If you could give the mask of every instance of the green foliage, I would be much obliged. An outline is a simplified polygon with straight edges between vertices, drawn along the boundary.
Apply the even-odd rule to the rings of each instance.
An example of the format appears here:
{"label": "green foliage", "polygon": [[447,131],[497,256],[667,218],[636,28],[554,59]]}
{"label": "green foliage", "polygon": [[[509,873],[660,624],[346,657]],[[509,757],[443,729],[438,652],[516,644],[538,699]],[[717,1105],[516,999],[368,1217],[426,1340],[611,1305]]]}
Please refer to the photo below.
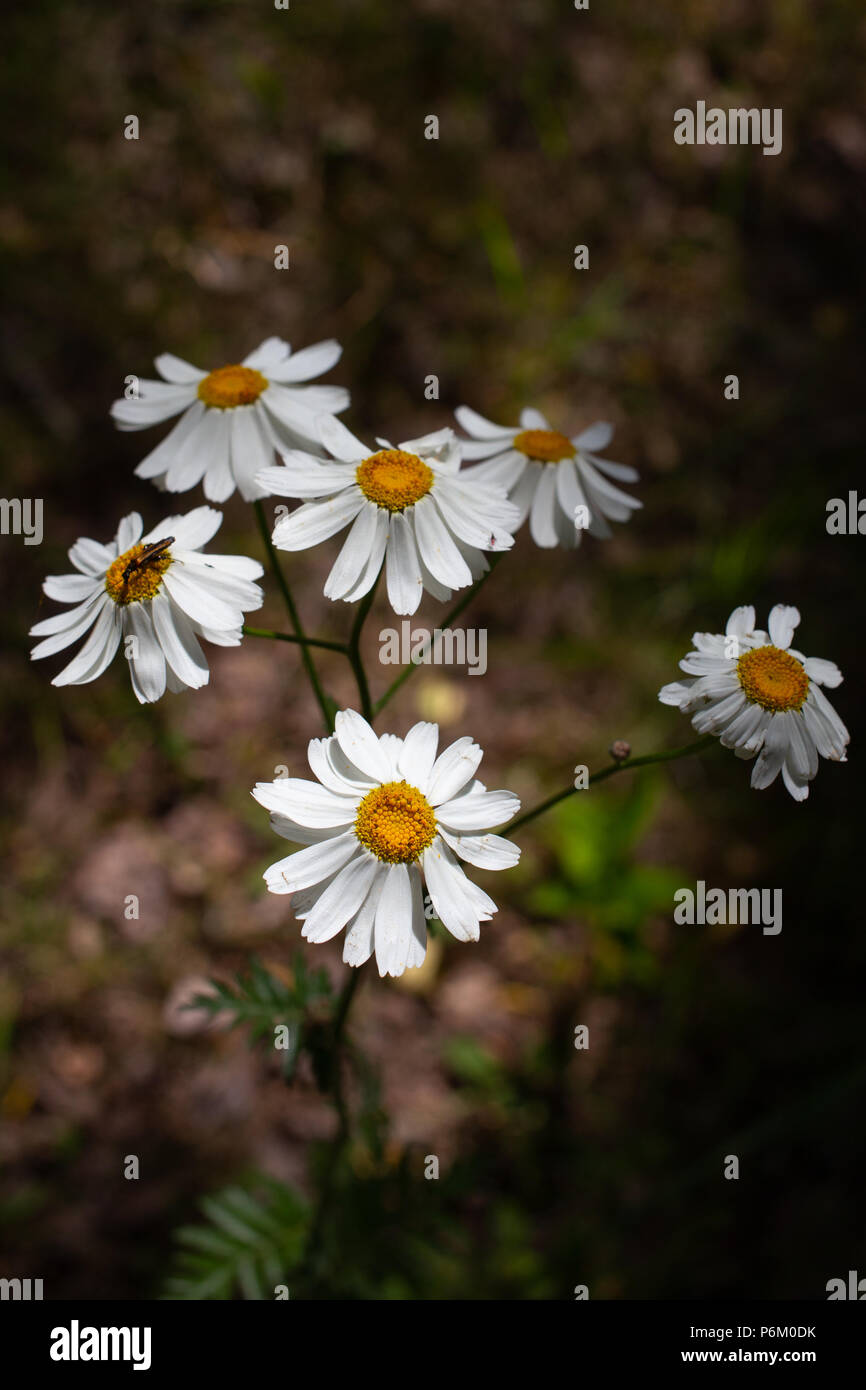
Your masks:
{"label": "green foliage", "polygon": [[246,1300],[273,1299],[275,1286],[286,1283],[301,1257],[307,1226],[307,1207],[290,1187],[272,1179],[258,1176],[249,1188],[230,1186],[200,1202],[206,1223],[182,1227],[175,1233],[179,1248],[163,1292],[164,1299],[188,1301],[227,1300],[238,1294]]}
{"label": "green foliage", "polygon": [[280,1050],[283,1061],[283,1073],[286,1080],[292,1080],[308,1029],[307,1013],[318,1001],[330,997],[332,992],[327,973],[322,968],[311,972],[300,952],[294,959],[292,985],[287,985],[268,971],[257,957],[252,957],[248,975],[238,971],[232,983],[211,980],[212,993],[199,995],[186,1007],[202,1009],[214,1016],[230,1018],[230,1028],[245,1025],[249,1028],[251,1046],[263,1039],[273,1046],[276,1027],[283,1025],[289,1029],[289,1046]]}
{"label": "green foliage", "polygon": [[635,860],[635,851],[654,820],[659,783],[647,775],[634,781],[625,795],[599,794],[589,790],[572,797],[557,810],[549,840],[556,856],[557,872],[538,884],[529,895],[531,911],[558,919],[578,914],[586,921],[592,933],[594,956],[600,982],[614,985],[630,980],[645,984],[656,977],[656,959],[646,943],[644,927],[654,913],[671,910],[674,890],[682,883],[682,871]]}

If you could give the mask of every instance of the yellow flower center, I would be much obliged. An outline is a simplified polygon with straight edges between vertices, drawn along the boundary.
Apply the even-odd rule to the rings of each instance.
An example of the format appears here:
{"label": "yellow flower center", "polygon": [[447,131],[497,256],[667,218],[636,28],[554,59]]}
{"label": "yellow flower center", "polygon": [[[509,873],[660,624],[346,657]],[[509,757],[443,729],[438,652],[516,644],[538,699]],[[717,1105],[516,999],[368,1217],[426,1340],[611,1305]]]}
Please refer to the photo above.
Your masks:
{"label": "yellow flower center", "polygon": [[516,436],[513,442],[513,447],[530,458],[542,462],[555,462],[575,456],[575,448],[569,439],[558,431],[537,429],[523,431]]}
{"label": "yellow flower center", "polygon": [[358,840],[380,860],[392,864],[413,862],[432,842],[437,830],[435,815],[425,797],[415,788],[403,781],[394,781],[376,787],[365,796],[359,805],[354,827]]}
{"label": "yellow flower center", "polygon": [[227,409],[253,404],[269,384],[267,378],[256,370],[240,365],[228,365],[213,371],[200,381],[197,388],[198,397],[209,408]]}
{"label": "yellow flower center", "polygon": [[737,662],[737,675],[742,688],[749,700],[772,712],[801,709],[809,689],[809,679],[802,664],[788,652],[771,645],[767,645],[744,652]]}
{"label": "yellow flower center", "polygon": [[416,455],[399,449],[384,449],[372,455],[359,465],[356,471],[356,480],[363,494],[376,505],[392,512],[400,512],[417,502],[429,492],[434,482],[434,472]]}
{"label": "yellow flower center", "polygon": [[105,589],[114,602],[121,605],[152,600],[160,589],[162,576],[172,562],[170,551],[164,549],[153,555],[154,545],[138,543],[118,557],[108,568],[105,578]]}

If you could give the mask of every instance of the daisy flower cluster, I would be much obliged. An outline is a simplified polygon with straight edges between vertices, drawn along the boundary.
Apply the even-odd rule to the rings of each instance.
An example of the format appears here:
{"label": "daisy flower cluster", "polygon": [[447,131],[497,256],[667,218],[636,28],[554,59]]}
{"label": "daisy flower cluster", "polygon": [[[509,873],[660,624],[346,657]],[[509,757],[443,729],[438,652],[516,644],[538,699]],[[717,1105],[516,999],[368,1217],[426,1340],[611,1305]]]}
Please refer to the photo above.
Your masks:
{"label": "daisy flower cluster", "polygon": [[[293,353],[289,343],[271,336],[240,361],[206,371],[168,352],[155,359],[160,380],[128,378],[127,394],[110,408],[118,429],[129,432],[175,422],[134,470],[165,494],[201,487],[208,502],[224,503],[236,490],[260,510],[262,497],[291,498],[299,504],[273,526],[274,550],[305,551],[345,533],[325,584],[324,595],[335,602],[367,602],[383,570],[388,601],[396,614],[414,615],[425,592],[441,602],[478,581],[489,568],[488,556],[508,551],[526,520],[532,541],[541,548],[576,549],[584,532],[605,540],[643,504],[620,485],[638,481],[636,470],[605,458],[614,428],[601,420],[573,436],[563,433],[535,408],[523,409],[517,425],[495,424],[464,404],[455,411],[462,436],[449,427],[395,444],[383,436],[366,444],[336,417],[350,405],[345,388],[316,382],[340,361],[341,345],[330,339]],[[489,791],[476,777],[482,749],[466,736],[438,752],[439,728],[419,722],[403,738],[374,732],[369,721],[349,708],[332,716],[324,698],[319,699],[334,734],[309,742],[310,781],[290,777],[256,785],[253,795],[270,813],[273,830],[300,847],[264,874],[270,892],[288,895],[306,940],[321,943],[344,931],[344,961],[356,967],[374,956],[381,975],[396,976],[424,961],[430,913],[460,942],[475,941],[498,908],[463,868],[502,869],[515,865],[520,851],[493,830],[515,816],[520,802],[508,791]],[[44,595],[66,607],[32,627],[35,660],[83,643],[52,684],[84,684],[101,676],[122,646],[138,701],[205,686],[210,674],[202,642],[232,647],[241,643],[245,614],[262,606],[261,565],[249,557],[204,551],[221,524],[221,512],[207,505],[164,518],[147,532],[137,511],[123,517],[111,542],[80,538],[68,552],[74,573],[46,578]],[[693,650],[680,663],[687,678],[664,687],[658,698],[688,715],[698,733],[716,735],[740,757],[754,759],[752,787],[764,788],[780,776],[795,800],[805,799],[821,757],[843,762],[850,735],[822,691],[842,681],[835,665],[791,649],[798,610],[777,605],[765,631],[756,628],[753,608],[735,609],[723,634],[695,633]]]}

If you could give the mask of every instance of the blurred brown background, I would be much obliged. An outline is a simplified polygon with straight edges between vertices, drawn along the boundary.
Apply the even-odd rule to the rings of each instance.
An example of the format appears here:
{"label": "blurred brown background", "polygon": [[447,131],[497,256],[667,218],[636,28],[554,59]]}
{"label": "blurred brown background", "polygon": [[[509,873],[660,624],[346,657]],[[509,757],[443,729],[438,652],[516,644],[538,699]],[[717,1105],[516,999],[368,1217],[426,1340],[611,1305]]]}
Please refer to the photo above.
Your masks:
{"label": "blurred brown background", "polygon": [[[424,974],[393,985],[367,967],[352,1032],[380,1069],[389,1131],[377,1162],[358,1148],[340,1212],[340,1265],[322,1297],[568,1299],[579,1282],[596,1298],[823,1298],[826,1281],[864,1263],[862,795],[857,716],[864,668],[858,538],[826,535],[825,502],[861,485],[863,425],[864,11],[856,1],[605,4],[577,13],[567,0],[292,3],[47,3],[8,15],[1,54],[4,495],[45,498],[44,544],[2,536],[4,798],[0,1007],[0,1275],[44,1277],[46,1297],[152,1298],[170,1265],[171,1233],[204,1194],[253,1169],[307,1188],[310,1146],[334,1124],[307,1071],[287,1090],[273,1060],[180,1007],[209,975],[227,977],[255,953],[284,974],[301,939],[281,900],[264,895],[261,870],[284,851],[248,790],[282,763],[299,776],[320,722],[293,649],[248,639],[240,650],[212,650],[209,688],[139,709],[120,660],[97,684],[56,691],[49,682],[62,660],[29,665],[27,629],[41,615],[41,577],[67,569],[65,550],[81,533],[106,540],[133,507],[152,525],[167,503],[132,471],[160,433],[117,435],[107,413],[127,374],[150,375],[153,356],[169,349],[207,369],[238,360],[270,333],[302,346],[333,334],[346,346],[332,380],[351,387],[350,426],[399,439],[445,424],[462,401],[506,422],[534,403],[570,434],[600,417],[617,422],[611,456],[640,468],[643,511],[606,546],[587,539],[576,556],[537,551],[525,531],[465,619],[489,630],[489,673],[481,680],[453,667],[418,672],[381,723],[401,734],[420,716],[482,741],[487,785],[515,787],[528,805],[567,781],[576,762],[600,767],[615,736],[642,752],[689,741],[688,723],[655,701],[696,628],[719,631],[736,603],[799,605],[801,649],[839,662],[847,679],[833,700],[854,735],[850,766],[823,765],[807,804],[748,789],[748,767],[720,750],[649,776],[625,775],[527,830],[519,870],[480,877],[502,907],[476,948],[436,944]],[[783,887],[784,931],[673,926],[672,892],[699,877],[714,885]],[[784,150],[674,145],[673,111],[697,102],[784,109]],[[337,544],[287,560],[309,631],[344,635],[352,614],[320,593]],[[260,554],[250,510],[233,499],[216,548]],[[394,621],[380,600],[368,625],[368,660],[376,694],[395,673],[378,664],[376,632]],[[335,655],[321,669],[340,704],[356,700],[348,665]],[[341,979],[340,943],[302,951]],[[272,581],[262,622],[285,625]],[[591,1025],[590,1052],[572,1049],[575,1024]],[[742,1159],[738,1184],[721,1178],[728,1153]],[[438,1185],[421,1176],[429,1153],[443,1163]],[[273,270],[277,243],[290,245],[291,270]],[[739,375],[740,401],[723,400],[723,378]],[[573,270],[575,244],[589,245],[590,270]],[[415,624],[434,626],[443,610],[428,601]],[[124,1181],[123,1156],[135,1153],[142,1178]],[[440,376],[441,400],[423,399],[428,374]],[[126,115],[139,116],[140,140],[122,138]],[[439,142],[423,139],[426,115],[439,116]],[[140,921],[122,915],[129,893],[141,897]],[[198,489],[170,503],[183,511],[201,502]]]}

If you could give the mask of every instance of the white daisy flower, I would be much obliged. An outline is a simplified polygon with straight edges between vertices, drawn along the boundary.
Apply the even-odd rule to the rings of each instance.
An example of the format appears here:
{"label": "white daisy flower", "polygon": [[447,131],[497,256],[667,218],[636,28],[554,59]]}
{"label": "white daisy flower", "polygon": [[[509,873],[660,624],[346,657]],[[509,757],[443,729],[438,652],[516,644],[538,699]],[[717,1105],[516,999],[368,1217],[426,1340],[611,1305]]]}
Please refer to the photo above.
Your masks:
{"label": "white daisy flower", "polygon": [[818,767],[818,756],[845,762],[849,733],[820,687],[836,688],[844,678],[833,662],[805,656],[789,647],[801,616],[796,608],[777,604],[769,615],[769,633],[755,628],[755,609],[750,606],[736,608],[729,618],[725,634],[694,633],[694,649],[678,664],[691,678],[664,686],[658,699],[692,716],[692,725],[700,734],[716,733],[724,746],[732,748],[738,758],[757,758],[751,777],[752,788],[762,789],[770,785],[781,771],[785,786],[797,801],[805,800]]}
{"label": "white daisy flower", "polygon": [[240,645],[244,611],[260,608],[264,595],[254,580],[262,575],[262,565],[247,557],[199,553],[221,525],[222,513],[204,505],[183,516],[170,516],[143,537],[141,516],[133,511],[121,521],[114,541],[104,545],[83,537],[69,550],[69,557],[78,574],[48,577],[42,586],[47,597],[75,607],[35,624],[29,635],[42,638],[30,655],[34,659],[49,657],[90,633],[77,655],[51,683],[56,686],[87,683],[99,677],[109,665],[123,639],[135,695],[141,703],[156,701],[168,689],[175,692],[208,684],[209,669],[198,638],[223,646]]}
{"label": "white daisy flower", "polygon": [[542,548],[576,548],[585,529],[598,538],[607,538],[612,534],[607,521],[625,521],[643,504],[609,482],[610,478],[633,483],[639,476],[633,468],[599,458],[595,451],[606,448],[613,435],[613,426],[599,421],[572,439],[553,429],[539,410],[523,409],[518,430],[493,423],[465,405],[455,411],[458,422],[472,439],[462,442],[463,458],[486,460],[466,472],[482,483],[504,487],[519,512],[519,526],[529,517],[531,538]]}
{"label": "white daisy flower", "polygon": [[304,550],[352,525],[324,589],[326,597],[354,602],[369,592],[385,562],[388,597],[396,614],[415,614],[425,589],[440,601],[450,599],[452,591],[468,586],[489,568],[483,552],[510,549],[518,513],[498,487],[484,485],[460,472],[461,448],[451,428],[393,446],[380,438],[378,451],[372,452],[333,417],[320,420],[321,441],[334,458],[327,460],[294,450],[283,454],[284,466],[265,468],[257,481],[273,495],[310,499],[277,524],[272,535],[275,547],[289,551]]}
{"label": "white daisy flower", "polygon": [[459,861],[496,871],[516,864],[520,851],[511,842],[486,830],[513,818],[520,801],[509,791],[489,791],[475,776],[483,751],[468,737],[460,738],[437,756],[439,729],[435,723],[417,723],[403,739],[390,734],[377,735],[360,714],[348,709],[337,714],[334,736],[310,741],[307,758],[317,781],[289,778],[258,784],[252,795],[271,812],[271,825],[279,835],[307,846],[270,866],[264,876],[271,893],[293,894],[292,911],[305,922],[301,934],[312,943],[325,942],[346,928],[343,961],[358,967],[374,953],[381,977],[420,966],[426,954],[425,882],[436,916],[459,941],[477,941],[482,921],[489,921],[498,908],[488,895],[467,877]]}
{"label": "white daisy flower", "polygon": [[349,393],[341,387],[301,385],[331,370],[343,352],[336,340],[323,341],[292,355],[289,343],[271,336],[239,364],[227,365],[208,373],[169,353],[161,354],[154,363],[164,381],[142,380],[139,384],[140,398],[116,400],[110,412],[120,430],[140,430],[181,415],[173,429],[137,467],[135,473],[172,492],[186,491],[201,482],[207,499],[223,503],[237,488],[248,502],[265,494],[255,483],[256,472],[272,463],[275,448],[317,444],[316,416],[342,411],[349,404]]}

